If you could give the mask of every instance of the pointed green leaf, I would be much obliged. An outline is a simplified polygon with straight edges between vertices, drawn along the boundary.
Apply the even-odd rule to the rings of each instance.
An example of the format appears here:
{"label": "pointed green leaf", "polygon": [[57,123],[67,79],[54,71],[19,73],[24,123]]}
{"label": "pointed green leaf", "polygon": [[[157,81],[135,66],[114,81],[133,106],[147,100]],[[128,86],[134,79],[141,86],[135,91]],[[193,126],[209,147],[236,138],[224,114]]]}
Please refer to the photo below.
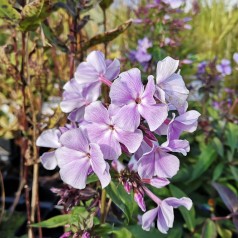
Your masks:
{"label": "pointed green leaf", "polygon": [[124,32],[131,24],[132,22],[133,21],[129,20],[128,21],[119,26],[115,29],[112,30],[95,36],[85,43],[84,42],[83,49],[83,50],[87,50],[89,48],[94,46],[98,44],[105,43],[106,43],[113,40],[114,39]]}
{"label": "pointed green leaf", "polygon": [[33,227],[37,227],[52,228],[63,226],[70,223],[70,219],[71,215],[70,214],[66,214],[64,215],[60,215],[56,216],[44,221],[30,225]]}
{"label": "pointed green leaf", "polygon": [[[188,210],[184,207],[179,207],[179,209],[184,219],[189,230],[193,232],[194,231],[195,223],[195,210],[193,206],[190,211]],[[169,186],[171,192],[173,196],[179,198],[183,197],[187,197],[187,195],[177,187],[171,184]]]}
{"label": "pointed green leaf", "polygon": [[106,191],[107,193],[115,204],[120,208],[125,215],[127,219],[128,222],[131,221],[133,212],[135,207],[135,203],[132,194],[127,194],[121,184],[115,185],[115,183],[111,181],[111,183],[106,187]]}
{"label": "pointed green leaf", "polygon": [[207,220],[204,225],[202,231],[202,238],[216,238],[217,236],[216,226],[214,222],[212,220],[208,219]]}
{"label": "pointed green leaf", "polygon": [[191,177],[188,181],[189,182],[190,182],[200,177],[203,173],[207,171],[207,170],[212,164],[216,158],[217,156],[217,152],[213,147],[213,145],[209,144],[211,145],[208,145],[203,149],[201,154],[199,155],[197,163],[193,166]]}

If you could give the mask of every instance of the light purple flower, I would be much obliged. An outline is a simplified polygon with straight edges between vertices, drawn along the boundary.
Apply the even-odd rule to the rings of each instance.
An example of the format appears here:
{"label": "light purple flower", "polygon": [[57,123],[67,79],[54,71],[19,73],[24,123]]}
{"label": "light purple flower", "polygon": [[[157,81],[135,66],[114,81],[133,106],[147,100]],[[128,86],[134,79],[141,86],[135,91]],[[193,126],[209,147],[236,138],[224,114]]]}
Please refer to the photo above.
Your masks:
{"label": "light purple flower", "polygon": [[77,189],[81,189],[85,188],[86,184],[86,180],[88,175],[90,171],[94,171],[98,177],[100,181],[103,189],[109,184],[111,179],[109,171],[109,165],[105,161],[99,145],[94,143],[90,143],[86,135],[86,132],[79,128],[75,128],[77,129],[72,129],[66,132],[60,137],[60,141],[63,147],[58,148],[55,153],[60,171],[60,175],[62,180],[66,183]]}
{"label": "light purple flower", "polygon": [[91,236],[89,232],[85,231],[82,235],[82,238],[90,238]]}
{"label": "light purple flower", "polygon": [[171,104],[179,111],[183,111],[185,106],[186,102],[189,92],[185,85],[185,84],[181,75],[174,72],[176,71],[178,67],[179,61],[174,59],[170,57],[167,57],[163,60],[158,62],[157,66],[156,85],[156,91],[155,96],[162,102],[166,102],[166,101]]}
{"label": "light purple flower", "polygon": [[[36,145],[41,147],[52,148],[56,149],[61,147],[61,143],[60,143],[59,139],[62,133],[61,132],[59,129],[53,128],[55,129],[50,129],[46,130],[37,138]],[[52,152],[45,152],[40,158],[43,167],[49,170],[53,170],[55,169],[57,165],[57,161],[55,155],[55,151],[50,151]]]}
{"label": "light purple flower", "polygon": [[179,199],[171,197],[163,200],[158,203],[158,207],[148,211],[142,216],[142,229],[149,231],[153,224],[157,216],[157,227],[159,231],[165,234],[167,234],[168,229],[173,227],[174,217],[174,213],[173,209],[180,207],[178,206],[183,206],[190,210],[192,206],[192,202],[190,198],[183,197]]}
{"label": "light purple flower", "polygon": [[230,60],[226,59],[222,59],[220,64],[216,65],[216,67],[217,71],[221,73],[223,76],[230,75],[232,73],[232,69],[230,64]]}
{"label": "light purple flower", "polygon": [[233,56],[233,58],[237,65],[238,63],[238,53],[234,53]]}
{"label": "light purple flower", "polygon": [[206,68],[208,63],[207,61],[203,61],[199,63],[197,69],[197,73],[200,74],[204,74],[206,72]]}
{"label": "light purple flower", "polygon": [[140,116],[142,116],[147,122],[151,131],[155,130],[163,123],[167,116],[167,106],[164,104],[157,104],[153,97],[155,91],[155,87],[153,79],[149,79],[145,89],[141,81],[141,73],[139,69],[135,68],[120,74],[118,79],[114,81],[111,87],[110,94],[111,102],[117,106],[121,108],[115,117],[115,121],[119,127],[124,128],[129,131],[133,131],[139,126],[140,122]]}
{"label": "light purple flower", "polygon": [[150,61],[152,57],[152,55],[147,52],[148,48],[152,47],[152,42],[146,37],[142,38],[144,39],[139,39],[138,41],[138,45],[136,50],[134,50],[130,51],[129,56],[130,60],[133,62],[137,61],[142,64],[144,64]]}
{"label": "light purple flower", "polygon": [[167,141],[170,141],[178,139],[183,131],[190,132],[190,133],[194,132],[197,128],[198,123],[198,119],[201,114],[198,112],[194,110],[190,110],[192,111],[188,111],[183,114],[179,115],[180,116],[175,117],[175,115],[168,125],[167,137]]}
{"label": "light purple flower", "polygon": [[115,119],[120,111],[118,113],[111,104],[108,110],[103,106],[101,102],[95,102],[86,108],[85,113],[85,120],[91,123],[87,127],[88,136],[92,142],[99,144],[104,155],[105,159],[113,160],[118,158],[121,154],[121,148],[120,143],[126,146],[126,147],[130,153],[134,153],[139,147],[142,141],[143,137],[141,130],[137,129],[131,131],[127,131],[125,127],[119,127],[117,122]]}
{"label": "light purple flower", "polygon": [[111,81],[117,77],[120,72],[120,63],[116,58],[112,61],[108,60],[105,60],[105,57],[103,53],[99,51],[92,51],[87,57],[85,62],[80,63],[76,70],[74,77],[79,84],[99,83],[97,84],[101,85],[101,83],[106,83],[109,87],[111,84],[110,80]]}
{"label": "light purple flower", "polygon": [[141,179],[142,181],[143,182],[151,185],[157,188],[161,188],[164,187],[170,183],[170,181],[169,180],[165,178],[154,177],[150,179],[147,178],[143,179]]}
{"label": "light purple flower", "polygon": [[153,143],[153,146],[151,150],[143,155],[139,160],[138,163],[138,172],[141,178],[151,178],[155,176],[159,177],[160,178],[171,178],[178,172],[180,163],[178,158],[175,156],[168,153],[157,143]]}
{"label": "light purple flower", "polygon": [[190,146],[188,141],[186,140],[179,140],[175,139],[173,140],[167,141],[162,144],[161,143],[161,148],[162,147],[164,151],[169,152],[175,152],[182,153],[185,157],[187,154],[190,150]]}
{"label": "light purple flower", "polygon": [[142,50],[141,51],[146,53],[148,49],[148,48],[152,47],[152,42],[146,37],[142,38],[144,39],[139,39],[138,42],[138,50]]}
{"label": "light purple flower", "polygon": [[169,5],[171,5],[169,6],[173,9],[179,8],[182,4],[184,4],[185,1],[183,0],[162,0],[163,2]]}
{"label": "light purple flower", "polygon": [[63,98],[62,102],[60,104],[61,110],[66,113],[70,113],[68,117],[69,120],[76,122],[82,122],[84,117],[85,107],[89,105],[92,102],[97,100],[100,95],[100,84],[96,83],[93,83],[89,85],[87,84],[78,84],[76,80],[72,79],[64,85],[64,89]]}

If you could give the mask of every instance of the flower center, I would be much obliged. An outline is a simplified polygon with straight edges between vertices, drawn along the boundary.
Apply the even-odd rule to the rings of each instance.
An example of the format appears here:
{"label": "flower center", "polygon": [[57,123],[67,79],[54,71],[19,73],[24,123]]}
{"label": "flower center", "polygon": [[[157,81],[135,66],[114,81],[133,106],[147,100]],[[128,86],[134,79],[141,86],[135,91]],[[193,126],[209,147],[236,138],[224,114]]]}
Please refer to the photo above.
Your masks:
{"label": "flower center", "polygon": [[88,153],[85,155],[89,158],[91,158],[91,157],[90,153]]}
{"label": "flower center", "polygon": [[112,130],[114,130],[114,128],[115,130],[114,125],[109,125],[109,128]]}
{"label": "flower center", "polygon": [[140,104],[141,102],[141,98],[137,97],[139,98],[136,98],[135,102],[137,103],[135,104]]}

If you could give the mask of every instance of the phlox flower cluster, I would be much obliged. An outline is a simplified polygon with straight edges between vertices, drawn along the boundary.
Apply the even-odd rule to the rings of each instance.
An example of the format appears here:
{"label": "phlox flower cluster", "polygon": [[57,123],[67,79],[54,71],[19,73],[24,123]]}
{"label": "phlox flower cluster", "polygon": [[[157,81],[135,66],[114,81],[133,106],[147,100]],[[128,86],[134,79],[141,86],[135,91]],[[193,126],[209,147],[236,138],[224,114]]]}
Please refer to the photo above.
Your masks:
{"label": "phlox flower cluster", "polygon": [[[169,184],[172,177],[177,174],[181,163],[174,153],[179,153],[186,155],[190,148],[188,141],[179,137],[184,132],[192,132],[196,130],[199,113],[193,110],[188,111],[187,99],[189,92],[179,72],[177,72],[179,61],[168,57],[158,62],[156,75],[149,75],[146,84],[142,82],[140,69],[134,68],[120,73],[120,62],[116,59],[108,61],[100,51],[93,51],[88,56],[85,62],[80,63],[72,79],[65,84],[62,102],[60,104],[62,111],[68,114],[69,123],[63,127],[46,130],[37,138],[37,145],[56,149],[45,153],[41,157],[42,165],[47,169],[52,170],[58,166],[60,175],[63,182],[76,189],[85,189],[88,175],[96,174],[101,183],[102,188],[107,187],[112,178],[111,171],[117,172],[119,181],[128,193],[133,193],[136,202],[144,213],[142,217],[142,229],[149,230],[157,218],[157,228],[165,234],[173,225],[174,215],[173,209],[182,206],[191,209],[192,201],[188,198],[167,198],[162,200],[152,193],[147,186],[147,183],[159,189]],[[104,100],[101,90],[103,84],[109,87],[110,104]],[[144,200],[144,196],[148,196],[155,204],[155,209],[147,210]],[[157,142],[159,137],[162,143]]]}

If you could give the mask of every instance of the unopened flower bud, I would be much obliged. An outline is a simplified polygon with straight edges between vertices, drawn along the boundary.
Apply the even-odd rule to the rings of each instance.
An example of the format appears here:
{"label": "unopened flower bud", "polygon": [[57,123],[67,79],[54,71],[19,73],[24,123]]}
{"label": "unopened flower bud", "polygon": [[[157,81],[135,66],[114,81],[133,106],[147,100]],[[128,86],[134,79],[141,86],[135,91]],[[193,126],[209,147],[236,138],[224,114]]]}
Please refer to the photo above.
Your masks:
{"label": "unopened flower bud", "polygon": [[146,210],[146,207],[144,202],[144,198],[142,194],[138,191],[135,191],[134,194],[134,199],[143,212],[147,211]]}
{"label": "unopened flower bud", "polygon": [[124,188],[129,195],[132,187],[130,183],[131,182],[126,181],[124,184],[123,182]]}
{"label": "unopened flower bud", "polygon": [[84,232],[82,236],[82,238],[90,238],[91,237],[89,232]]}

